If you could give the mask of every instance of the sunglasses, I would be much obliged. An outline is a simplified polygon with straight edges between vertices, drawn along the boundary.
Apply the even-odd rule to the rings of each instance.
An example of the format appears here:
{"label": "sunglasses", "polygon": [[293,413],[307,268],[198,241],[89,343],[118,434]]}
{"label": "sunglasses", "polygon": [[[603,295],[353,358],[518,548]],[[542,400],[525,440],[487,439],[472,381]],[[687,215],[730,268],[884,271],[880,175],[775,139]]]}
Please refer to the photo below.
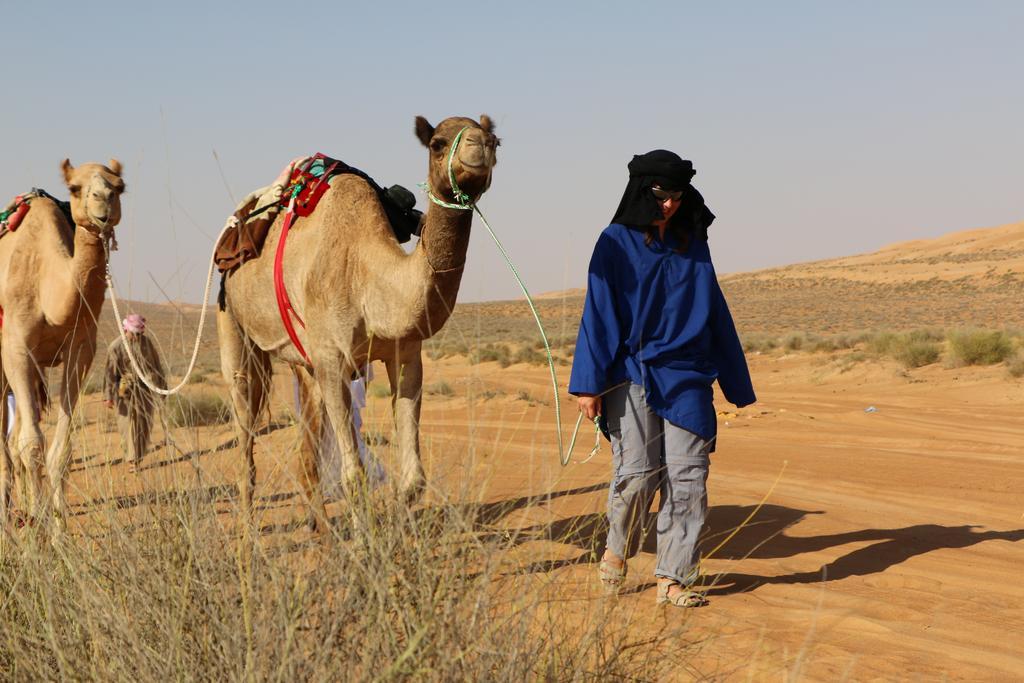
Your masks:
{"label": "sunglasses", "polygon": [[665,190],[659,187],[652,187],[651,191],[654,197],[659,201],[664,201],[671,198],[674,201],[679,201],[681,198],[683,193],[681,190],[677,191],[673,191]]}

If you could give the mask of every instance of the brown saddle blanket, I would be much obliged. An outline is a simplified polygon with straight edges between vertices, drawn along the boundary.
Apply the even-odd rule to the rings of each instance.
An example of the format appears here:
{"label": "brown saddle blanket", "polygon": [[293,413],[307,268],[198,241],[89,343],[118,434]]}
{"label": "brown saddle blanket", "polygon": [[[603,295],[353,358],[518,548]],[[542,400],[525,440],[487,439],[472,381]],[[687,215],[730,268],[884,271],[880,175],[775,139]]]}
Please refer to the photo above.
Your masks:
{"label": "brown saddle blanket", "polygon": [[249,217],[264,196],[258,195],[250,195],[236,210],[229,219],[231,226],[226,229],[216,246],[214,259],[219,271],[223,273],[229,272],[248,260],[258,257],[271,227],[281,207],[276,202],[266,210],[251,219]]}

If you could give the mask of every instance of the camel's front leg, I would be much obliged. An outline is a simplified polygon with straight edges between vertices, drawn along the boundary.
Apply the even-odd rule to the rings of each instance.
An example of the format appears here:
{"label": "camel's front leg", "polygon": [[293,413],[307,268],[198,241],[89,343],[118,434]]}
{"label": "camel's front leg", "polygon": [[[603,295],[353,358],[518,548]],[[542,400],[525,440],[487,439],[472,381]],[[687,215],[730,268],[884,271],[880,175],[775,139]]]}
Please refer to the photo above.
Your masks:
{"label": "camel's front leg", "polygon": [[339,353],[335,355],[322,354],[313,358],[316,379],[321,391],[328,420],[334,431],[341,458],[341,479],[344,492],[349,498],[365,484],[365,480],[362,462],[359,458],[352,418],[350,382],[354,371],[353,366]]}
{"label": "camel's front leg", "polygon": [[91,343],[87,340],[83,340],[76,344],[72,344],[68,356],[64,360],[59,414],[55,435],[46,457],[46,465],[54,512],[56,516],[57,532],[63,532],[66,527],[66,474],[71,452],[70,440],[73,414],[80,395],[80,388],[91,366],[95,353],[95,343]]}
{"label": "camel's front leg", "polygon": [[39,425],[41,417],[38,392],[39,372],[28,352],[14,350],[28,345],[19,339],[16,343],[5,342],[0,350],[4,370],[15,397],[17,416],[15,430],[12,434],[14,457],[20,460],[23,483],[28,492],[23,503],[27,515],[38,517],[42,515],[46,497],[43,492],[43,457],[44,437]]}
{"label": "camel's front leg", "polygon": [[412,503],[419,498],[425,486],[425,477],[420,456],[419,427],[421,408],[423,370],[421,352],[421,342],[404,342],[392,358],[385,360],[392,391],[392,407],[398,436],[401,473],[398,483],[399,493]]}

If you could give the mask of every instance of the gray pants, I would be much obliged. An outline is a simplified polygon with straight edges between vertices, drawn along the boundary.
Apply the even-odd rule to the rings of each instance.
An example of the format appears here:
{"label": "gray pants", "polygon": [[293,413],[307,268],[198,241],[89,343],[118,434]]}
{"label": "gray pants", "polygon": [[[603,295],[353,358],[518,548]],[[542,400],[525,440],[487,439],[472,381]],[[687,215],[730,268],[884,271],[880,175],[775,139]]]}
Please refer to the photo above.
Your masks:
{"label": "gray pants", "polygon": [[603,409],[612,439],[614,477],[609,490],[607,548],[620,557],[628,558],[636,552],[642,528],[647,526],[650,507],[655,491],[660,492],[660,505],[656,516],[657,560],[655,575],[690,585],[699,575],[699,553],[698,540],[707,514],[707,480],[711,442],[672,424],[656,414],[647,406],[643,388],[629,383],[610,392],[603,399]]}

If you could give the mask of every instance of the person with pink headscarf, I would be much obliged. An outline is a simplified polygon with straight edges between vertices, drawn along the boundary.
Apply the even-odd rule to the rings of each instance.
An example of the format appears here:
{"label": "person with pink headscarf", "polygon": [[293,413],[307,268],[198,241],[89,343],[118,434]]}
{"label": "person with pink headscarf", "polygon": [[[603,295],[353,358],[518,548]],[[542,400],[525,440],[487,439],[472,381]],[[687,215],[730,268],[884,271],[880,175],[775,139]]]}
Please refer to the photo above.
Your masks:
{"label": "person with pink headscarf", "polygon": [[[135,472],[146,453],[151,433],[153,413],[158,395],[151,390],[137,377],[122,339],[119,335],[108,347],[106,367],[104,375],[104,398],[108,408],[117,408],[119,430],[129,455],[129,471]],[[130,314],[121,322],[129,346],[142,371],[154,386],[166,388],[164,368],[156,348],[145,334],[145,318],[138,314]]]}

